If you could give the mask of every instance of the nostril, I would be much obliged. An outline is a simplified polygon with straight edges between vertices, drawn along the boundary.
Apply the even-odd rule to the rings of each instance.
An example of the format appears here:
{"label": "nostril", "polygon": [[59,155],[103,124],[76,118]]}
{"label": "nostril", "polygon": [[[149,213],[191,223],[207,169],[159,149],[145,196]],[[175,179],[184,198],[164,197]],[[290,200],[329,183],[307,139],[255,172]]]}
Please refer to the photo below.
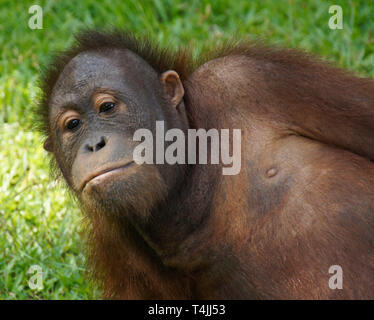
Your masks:
{"label": "nostril", "polygon": [[[106,140],[107,141],[105,137],[100,137],[99,142],[95,143],[97,144],[91,142],[93,141],[88,141],[84,146],[84,150],[90,152],[96,152],[103,148],[106,144]],[[94,139],[97,141],[99,140]]]}
{"label": "nostril", "polygon": [[96,151],[98,151],[103,148],[106,144],[104,137],[101,137],[100,141],[101,142],[97,143],[95,150]]}
{"label": "nostril", "polygon": [[91,145],[87,144],[86,143],[85,148],[86,150],[90,152],[93,152],[94,150],[94,149]]}

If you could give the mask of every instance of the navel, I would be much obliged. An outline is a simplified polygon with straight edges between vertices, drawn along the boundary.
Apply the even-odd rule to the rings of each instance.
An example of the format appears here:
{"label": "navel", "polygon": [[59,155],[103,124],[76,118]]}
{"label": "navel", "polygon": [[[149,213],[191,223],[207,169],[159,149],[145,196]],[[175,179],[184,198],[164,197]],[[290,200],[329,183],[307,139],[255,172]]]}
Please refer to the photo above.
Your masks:
{"label": "navel", "polygon": [[277,176],[278,170],[278,169],[273,167],[269,169],[266,172],[267,177],[270,178],[275,176],[276,174]]}

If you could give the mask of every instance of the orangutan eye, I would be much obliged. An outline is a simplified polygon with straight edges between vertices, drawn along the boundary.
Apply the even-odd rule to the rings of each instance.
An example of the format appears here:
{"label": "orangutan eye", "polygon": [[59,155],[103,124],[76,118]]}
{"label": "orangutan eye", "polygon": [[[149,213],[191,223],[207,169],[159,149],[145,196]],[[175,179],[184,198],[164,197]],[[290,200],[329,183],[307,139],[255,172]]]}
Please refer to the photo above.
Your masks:
{"label": "orangutan eye", "polygon": [[72,130],[79,126],[80,122],[80,120],[78,119],[73,119],[71,120],[66,123],[66,127],[68,130]]}
{"label": "orangutan eye", "polygon": [[99,113],[108,112],[113,110],[115,106],[115,103],[113,102],[106,102],[102,104],[101,104],[100,108]]}

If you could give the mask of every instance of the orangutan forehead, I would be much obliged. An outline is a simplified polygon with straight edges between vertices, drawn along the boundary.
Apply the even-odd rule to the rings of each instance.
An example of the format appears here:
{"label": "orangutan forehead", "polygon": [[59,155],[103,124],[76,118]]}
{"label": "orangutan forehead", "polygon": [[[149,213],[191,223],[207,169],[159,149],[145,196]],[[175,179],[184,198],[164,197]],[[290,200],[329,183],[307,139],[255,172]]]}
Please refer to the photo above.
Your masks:
{"label": "orangutan forehead", "polygon": [[62,97],[69,96],[83,96],[94,88],[100,87],[101,88],[114,89],[123,85],[119,82],[137,83],[137,86],[144,87],[144,81],[151,81],[156,79],[157,74],[154,69],[144,62],[144,60],[134,53],[126,49],[115,49],[109,48],[99,51],[85,51],[80,53],[70,60],[61,73],[52,91],[50,102],[50,106],[60,104]]}
{"label": "orangutan forehead", "polygon": [[123,71],[123,62],[129,59],[123,50],[112,50],[110,56],[96,51],[89,51],[83,52],[74,57],[65,67],[59,77],[53,89],[52,94],[54,97],[63,95],[69,93],[80,92],[88,84],[98,81],[98,79],[107,78],[105,79],[118,77]]}

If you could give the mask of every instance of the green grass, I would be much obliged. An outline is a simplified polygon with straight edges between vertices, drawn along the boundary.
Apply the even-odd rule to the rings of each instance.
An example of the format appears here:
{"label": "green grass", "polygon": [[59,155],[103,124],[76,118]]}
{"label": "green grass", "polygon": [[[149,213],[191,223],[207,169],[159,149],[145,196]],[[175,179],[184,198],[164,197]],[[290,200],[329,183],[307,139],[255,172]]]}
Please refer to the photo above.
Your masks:
{"label": "green grass", "polygon": [[[0,165],[0,299],[90,299],[100,297],[100,292],[84,277],[84,257],[79,236],[81,216],[77,207],[61,186],[49,178],[48,156],[42,149],[42,137],[32,130],[33,126],[31,110],[38,94],[37,83],[40,66],[45,63],[52,52],[67,47],[72,41],[72,33],[84,27],[125,27],[137,33],[149,33],[161,42],[176,45],[194,45],[197,52],[206,41],[214,44],[234,36],[243,35],[290,47],[298,47],[318,54],[364,76],[373,76],[374,56],[374,1],[307,1],[225,0],[207,1],[155,0],[151,1],[129,0],[94,1],[90,0],[70,1],[26,1],[0,0]],[[344,15],[344,30],[332,30],[328,29],[329,6],[336,3],[342,4]],[[34,264],[40,265],[44,273],[44,288],[38,292],[29,289],[27,269]],[[43,30],[28,29],[28,7],[38,2],[44,10]]]}

